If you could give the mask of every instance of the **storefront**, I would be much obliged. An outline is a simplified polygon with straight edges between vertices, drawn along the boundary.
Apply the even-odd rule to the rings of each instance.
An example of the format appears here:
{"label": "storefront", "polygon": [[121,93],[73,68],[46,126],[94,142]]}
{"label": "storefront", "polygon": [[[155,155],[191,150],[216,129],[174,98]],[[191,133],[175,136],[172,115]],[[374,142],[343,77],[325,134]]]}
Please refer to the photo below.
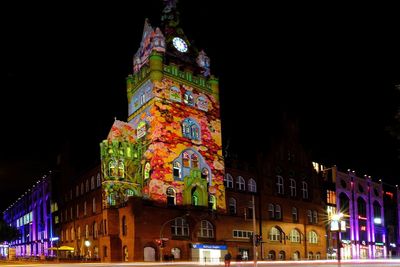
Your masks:
{"label": "storefront", "polygon": [[4,244],[0,244],[0,258],[6,258],[8,255],[8,245]]}
{"label": "storefront", "polygon": [[379,259],[380,258],[384,258],[385,256],[384,249],[385,251],[384,243],[382,243],[376,242],[375,245],[375,258]]}
{"label": "storefront", "polygon": [[193,261],[197,261],[201,263],[218,263],[222,261],[224,256],[227,252],[227,245],[223,245],[203,244],[192,244],[192,259]]}

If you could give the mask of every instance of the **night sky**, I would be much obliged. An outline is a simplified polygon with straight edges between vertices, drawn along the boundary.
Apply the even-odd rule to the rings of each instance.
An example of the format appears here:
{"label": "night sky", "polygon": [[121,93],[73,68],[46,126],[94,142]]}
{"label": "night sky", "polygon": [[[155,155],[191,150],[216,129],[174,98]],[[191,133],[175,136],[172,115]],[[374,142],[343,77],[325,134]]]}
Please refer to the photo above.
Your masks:
{"label": "night sky", "polygon": [[[394,184],[400,175],[398,144],[389,134],[387,128],[395,124],[395,113],[400,107],[400,91],[395,89],[395,85],[400,83],[400,45],[398,35],[399,17],[395,17],[390,7],[364,6],[266,6],[258,1],[233,2],[205,0],[180,0],[181,25],[189,39],[200,49],[204,49],[211,59],[212,72],[220,78],[221,104],[224,144],[229,140],[232,152],[247,157],[263,149],[270,133],[274,131],[278,114],[285,111],[298,118],[303,145],[311,151],[315,160],[329,164],[335,164],[342,169],[353,168],[361,177],[364,173]],[[127,109],[125,77],[132,72],[132,58],[140,43],[145,17],[149,18],[153,26],[159,24],[162,7],[162,0],[147,0],[140,4],[135,1],[123,5],[97,4],[89,6],[42,6],[38,3],[3,7],[1,39],[1,122],[0,179],[1,211],[13,202],[43,174],[53,167],[60,151],[70,150],[70,164],[79,171],[99,161],[99,142],[106,137],[115,117],[126,121]]]}

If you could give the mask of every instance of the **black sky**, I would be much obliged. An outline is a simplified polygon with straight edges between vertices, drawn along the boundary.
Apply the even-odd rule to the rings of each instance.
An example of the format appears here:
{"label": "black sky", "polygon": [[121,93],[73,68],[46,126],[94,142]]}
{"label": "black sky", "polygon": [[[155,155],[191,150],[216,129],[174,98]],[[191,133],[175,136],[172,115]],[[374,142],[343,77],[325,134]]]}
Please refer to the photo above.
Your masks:
{"label": "black sky", "polygon": [[[394,138],[390,137],[386,128],[393,124],[396,110],[400,107],[400,92],[395,90],[395,85],[400,83],[400,45],[398,35],[399,18],[391,13],[392,7],[356,6],[269,6],[256,1],[237,2],[180,0],[182,29],[197,47],[205,50],[211,59],[212,72],[220,78],[224,144],[229,139],[234,150],[251,153],[263,147],[263,141],[273,129],[276,116],[280,110],[288,110],[299,118],[303,142],[312,152],[316,160],[337,165],[344,169],[350,168],[392,182],[400,175],[398,154]],[[125,78],[132,70],[132,57],[139,45],[145,17],[154,25],[158,25],[162,6],[162,0],[146,0],[117,5],[95,3],[91,6],[41,6],[37,3],[24,6],[2,6],[1,91],[1,131],[2,147],[0,155],[1,209],[7,207],[39,177],[54,165],[57,155],[65,143],[71,144],[71,164],[83,168],[98,160],[98,143],[106,137],[114,117],[126,121],[127,109]]]}

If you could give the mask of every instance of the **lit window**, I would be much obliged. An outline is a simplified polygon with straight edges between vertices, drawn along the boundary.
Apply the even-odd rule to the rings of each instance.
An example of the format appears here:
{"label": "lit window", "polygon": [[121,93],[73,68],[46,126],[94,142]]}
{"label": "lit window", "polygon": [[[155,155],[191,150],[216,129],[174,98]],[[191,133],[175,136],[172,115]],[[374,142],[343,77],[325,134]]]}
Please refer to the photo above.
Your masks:
{"label": "lit window", "polygon": [[281,241],[281,233],[276,227],[272,227],[269,234],[269,240],[272,241]]}
{"label": "lit window", "polygon": [[180,180],[181,178],[181,164],[179,162],[175,161],[173,164],[173,175],[175,180]]}
{"label": "lit window", "polygon": [[296,189],[296,181],[294,179],[290,179],[290,196],[292,197],[296,197],[297,194]]}
{"label": "lit window", "polygon": [[184,103],[190,106],[194,106],[194,98],[192,94],[192,92],[188,91],[186,91],[184,95]]}
{"label": "lit window", "polygon": [[292,243],[300,243],[300,232],[296,229],[292,229],[291,233],[290,234],[290,239]]}
{"label": "lit window", "polygon": [[293,222],[297,222],[298,220],[298,212],[296,207],[292,207],[292,218]]}
{"label": "lit window", "polygon": [[236,180],[236,186],[237,190],[239,190],[244,191],[245,189],[245,181],[243,177],[242,176],[238,176]]}
{"label": "lit window", "polygon": [[189,236],[189,226],[184,218],[176,218],[174,221],[173,225],[171,227],[171,232],[173,236]]}
{"label": "lit window", "polygon": [[93,175],[91,178],[91,189],[92,191],[95,187],[95,178]]}
{"label": "lit window", "polygon": [[314,231],[310,231],[309,234],[309,243],[313,244],[317,244],[318,242],[318,236],[316,232]]}
{"label": "lit window", "polygon": [[182,158],[183,162],[183,166],[189,168],[190,168],[190,157],[188,152],[184,152]]}
{"label": "lit window", "polygon": [[279,220],[282,219],[281,207],[280,205],[276,205],[275,208],[275,219]]}
{"label": "lit window", "polygon": [[184,137],[195,140],[200,140],[200,128],[198,124],[195,120],[188,118],[186,118],[182,123],[182,133]]}
{"label": "lit window", "polygon": [[302,195],[303,199],[308,199],[308,186],[307,182],[303,181],[302,184]]}
{"label": "lit window", "polygon": [[226,185],[224,185],[228,188],[233,188],[233,178],[228,172],[225,177],[226,181]]}
{"label": "lit window", "polygon": [[275,209],[274,205],[270,203],[269,205],[268,203],[268,210],[269,218],[271,219],[275,219]]}
{"label": "lit window", "polygon": [[214,195],[210,194],[209,197],[209,209],[214,210],[216,210],[216,197]]}
{"label": "lit window", "polygon": [[176,204],[176,194],[175,190],[171,187],[168,187],[166,192],[167,194],[167,205],[170,206],[175,206]]}
{"label": "lit window", "polygon": [[199,167],[199,163],[198,156],[196,154],[192,154],[191,159],[192,162],[191,163],[192,166],[190,167],[198,169]]}
{"label": "lit window", "polygon": [[284,184],[283,177],[281,176],[277,176],[277,180],[276,184],[277,188],[277,193],[280,194],[284,194]]}
{"label": "lit window", "polygon": [[100,187],[101,185],[101,176],[99,172],[97,175],[97,187]]}
{"label": "lit window", "polygon": [[257,186],[255,180],[251,178],[250,180],[249,178],[248,185],[248,191],[251,192],[257,192]]}
{"label": "lit window", "polygon": [[200,235],[198,236],[205,238],[213,238],[214,236],[214,230],[213,226],[210,222],[206,220],[202,220],[201,223],[200,231]]}

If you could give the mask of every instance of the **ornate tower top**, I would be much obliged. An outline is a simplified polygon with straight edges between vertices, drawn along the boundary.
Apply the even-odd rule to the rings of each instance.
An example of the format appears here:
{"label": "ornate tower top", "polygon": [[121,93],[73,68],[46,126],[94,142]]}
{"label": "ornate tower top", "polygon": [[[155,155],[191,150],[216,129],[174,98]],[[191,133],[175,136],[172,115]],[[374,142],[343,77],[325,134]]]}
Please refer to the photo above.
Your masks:
{"label": "ornate tower top", "polygon": [[149,64],[150,55],[154,52],[158,52],[163,58],[165,64],[172,64],[190,71],[194,74],[199,74],[206,77],[210,76],[210,60],[207,56],[204,51],[199,52],[197,48],[191,43],[180,26],[179,12],[177,8],[177,0],[164,0],[164,8],[162,12],[160,27],[153,28],[148,20],[146,18],[142,38],[140,46],[134,57],[134,73],[138,73],[144,65]]}

